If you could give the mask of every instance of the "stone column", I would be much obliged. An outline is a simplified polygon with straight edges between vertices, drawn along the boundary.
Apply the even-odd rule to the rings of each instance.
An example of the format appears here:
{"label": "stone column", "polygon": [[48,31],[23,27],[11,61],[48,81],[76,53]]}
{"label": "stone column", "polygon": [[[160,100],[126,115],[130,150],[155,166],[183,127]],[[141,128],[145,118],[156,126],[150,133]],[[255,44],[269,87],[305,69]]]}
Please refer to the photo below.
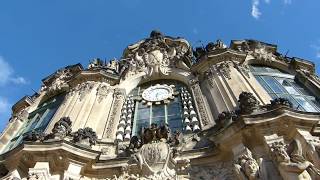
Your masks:
{"label": "stone column", "polygon": [[198,79],[194,79],[189,82],[190,84],[192,94],[194,98],[196,109],[199,116],[199,120],[201,124],[202,129],[204,130],[209,128],[213,126],[214,125],[214,121],[212,117],[210,116],[208,112],[210,112],[208,108],[207,104],[205,101],[201,90],[200,87]]}
{"label": "stone column", "polygon": [[114,99],[107,123],[104,133],[103,138],[111,139],[114,140],[116,135],[116,133],[115,133],[117,128],[116,126],[119,122],[121,113],[121,109],[125,100],[125,98],[126,94],[124,89],[117,88],[114,90],[113,99]]}

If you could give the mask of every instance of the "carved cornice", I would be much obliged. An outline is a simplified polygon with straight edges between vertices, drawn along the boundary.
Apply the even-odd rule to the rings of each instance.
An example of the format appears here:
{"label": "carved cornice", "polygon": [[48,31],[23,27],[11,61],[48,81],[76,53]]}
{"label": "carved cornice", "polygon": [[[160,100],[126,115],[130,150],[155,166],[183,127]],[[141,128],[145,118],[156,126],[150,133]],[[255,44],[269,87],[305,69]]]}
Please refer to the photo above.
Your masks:
{"label": "carved cornice", "polygon": [[195,71],[200,73],[204,72],[208,70],[208,67],[210,67],[213,65],[215,65],[225,61],[233,61],[238,62],[241,64],[244,62],[247,56],[247,53],[238,52],[230,49],[224,49],[217,52],[208,54],[197,61],[192,67],[192,71]]}

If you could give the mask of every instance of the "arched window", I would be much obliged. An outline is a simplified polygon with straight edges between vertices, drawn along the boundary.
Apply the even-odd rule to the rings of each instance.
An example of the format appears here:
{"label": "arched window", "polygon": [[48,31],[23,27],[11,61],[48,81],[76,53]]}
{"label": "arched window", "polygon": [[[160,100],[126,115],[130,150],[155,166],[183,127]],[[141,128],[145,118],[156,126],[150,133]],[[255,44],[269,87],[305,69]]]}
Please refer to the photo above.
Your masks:
{"label": "arched window", "polygon": [[117,141],[129,140],[131,136],[140,135],[142,128],[149,128],[154,122],[158,127],[165,124],[168,124],[172,132],[179,131],[185,133],[192,132],[196,132],[200,130],[198,117],[194,108],[194,103],[191,95],[187,87],[180,82],[174,81],[154,81],[143,84],[132,90],[123,106],[117,133]]}
{"label": "arched window", "polygon": [[319,99],[312,95],[304,85],[295,80],[294,76],[276,69],[268,67],[260,66],[250,66],[250,70],[257,80],[273,99],[278,98],[285,98],[289,100],[293,104],[293,108],[301,111],[314,112],[320,112],[320,108]]}

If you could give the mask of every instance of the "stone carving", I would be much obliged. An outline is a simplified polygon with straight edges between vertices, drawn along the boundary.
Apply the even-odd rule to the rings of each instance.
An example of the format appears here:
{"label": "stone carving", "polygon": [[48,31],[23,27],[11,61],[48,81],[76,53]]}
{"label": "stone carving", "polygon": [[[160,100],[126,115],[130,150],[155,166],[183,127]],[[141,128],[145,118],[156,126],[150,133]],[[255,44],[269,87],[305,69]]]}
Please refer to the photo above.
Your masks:
{"label": "stone carving", "polygon": [[226,61],[225,61],[223,62],[222,62],[213,66],[212,69],[212,70],[220,72],[225,78],[230,79],[231,79],[231,75],[230,64],[229,66],[230,62]]}
{"label": "stone carving", "polygon": [[[31,173],[31,175],[30,173],[26,179],[29,180],[39,180],[40,179],[39,175],[35,173]],[[41,177],[41,179],[42,179],[42,178]]]}
{"label": "stone carving", "polygon": [[200,86],[197,79],[194,79],[190,80],[191,89],[193,93],[193,96],[197,106],[197,110],[199,111],[200,116],[200,120],[203,126],[205,126],[209,125],[209,114],[208,116],[204,100],[202,94],[202,90],[201,92]]}
{"label": "stone carving", "polygon": [[243,64],[238,63],[240,62],[234,61],[233,62],[234,66],[238,71],[243,73],[247,78],[250,78],[250,70],[248,65],[246,64],[241,63]]}
{"label": "stone carving", "polygon": [[24,141],[30,141],[34,142],[38,141],[43,142],[45,139],[46,141],[46,135],[42,132],[34,130],[32,130],[32,131],[26,134],[23,138]]}
{"label": "stone carving", "polygon": [[276,56],[271,52],[268,51],[266,47],[266,46],[263,45],[259,42],[257,42],[256,47],[252,50],[254,51],[250,52],[256,59],[268,62],[271,62],[276,60]]}
{"label": "stone carving", "polygon": [[88,66],[88,69],[100,68],[104,66],[105,63],[99,58],[96,58],[91,61],[90,62]]}
{"label": "stone carving", "polygon": [[196,47],[194,51],[193,50],[193,55],[194,55],[196,59],[198,59],[206,54],[206,49],[202,47]]}
{"label": "stone carving", "polygon": [[89,64],[88,69],[91,70],[102,70],[109,73],[114,74],[118,74],[119,72],[119,62],[115,59],[110,60],[109,63],[107,63],[99,58],[94,58]]}
{"label": "stone carving", "polygon": [[243,180],[255,180],[260,179],[260,174],[259,170],[260,166],[256,160],[250,155],[252,154],[242,154],[238,159],[235,165],[235,171],[238,177],[238,179]]}
{"label": "stone carving", "polygon": [[106,66],[107,67],[107,71],[114,72],[118,73],[119,71],[119,62],[115,59],[111,60],[110,61]]}
{"label": "stone carving", "polygon": [[291,108],[294,106],[292,104],[288,99],[284,98],[277,98],[272,100],[271,99],[270,107],[271,109],[281,106],[285,106]]}
{"label": "stone carving", "polygon": [[191,53],[190,46],[186,40],[182,39],[163,36],[160,32],[156,31],[152,31],[149,38],[148,38],[130,46],[128,46],[124,53],[123,58],[122,67],[120,71],[122,73],[126,73],[127,75],[134,74],[138,72],[145,72],[149,75],[156,74],[169,75],[169,67],[189,68],[191,60]]}
{"label": "stone carving", "polygon": [[172,137],[168,125],[163,125],[158,128],[156,124],[152,124],[149,128],[142,129],[142,133],[138,136],[133,136],[127,149],[131,155],[131,159],[129,162],[130,167],[134,164],[138,165],[139,173],[140,174],[136,175],[131,174],[127,171],[118,178],[125,177],[130,178],[134,177],[137,179],[175,179],[177,172],[183,172],[189,167],[190,163],[189,159],[185,159],[176,161],[175,158],[177,155],[177,150],[176,148],[182,141],[181,133],[176,132]]}
{"label": "stone carving", "polygon": [[72,123],[69,117],[63,117],[57,122],[56,122],[52,130],[52,135],[53,133],[54,138],[61,139],[62,139],[68,135],[70,135],[72,131],[71,124],[72,126]]}
{"label": "stone carving", "polygon": [[219,39],[215,42],[217,43],[209,42],[206,46],[206,48],[205,48],[207,52],[213,51],[217,49],[224,49],[228,47],[223,43],[221,39]]}
{"label": "stone carving", "polygon": [[160,141],[162,139],[168,140],[168,139],[170,136],[170,130],[167,124],[159,127],[158,129],[157,124],[153,123],[152,123],[150,128],[148,128],[144,129],[142,136],[142,143],[145,144],[157,141]]}
{"label": "stone carving", "polygon": [[285,179],[313,179],[310,177],[315,177],[320,178],[320,174],[319,170],[314,167],[312,163],[304,159],[302,155],[302,148],[300,142],[296,139],[294,139],[290,144],[288,147],[281,141],[275,142],[271,144],[271,150],[272,156],[273,156],[276,163],[278,164],[278,168],[282,177]]}
{"label": "stone carving", "polygon": [[259,105],[260,103],[252,93],[248,92],[242,92],[239,96],[239,101],[238,99],[239,105],[239,109],[237,113],[242,114],[250,114],[258,110],[260,107]]}
{"label": "stone carving", "polygon": [[220,49],[225,49],[228,47],[222,42],[223,41],[219,39],[215,42],[217,43],[211,42],[209,42],[204,49],[204,47],[196,47],[195,51],[193,51],[193,53],[196,59],[198,59],[202,56],[210,52]]}
{"label": "stone carving", "polygon": [[97,89],[97,94],[96,92],[97,96],[97,99],[98,103],[101,103],[102,100],[107,97],[107,95],[113,90],[109,88],[111,87],[109,87],[105,85],[100,85]]}
{"label": "stone carving", "polygon": [[171,150],[169,145],[167,143],[163,142],[156,142],[158,143],[154,143],[144,144],[134,156],[136,159],[139,167],[141,171],[141,176],[146,178],[147,179],[158,179],[156,180],[165,179],[174,179],[176,175],[175,166],[176,162],[173,158],[172,150]]}
{"label": "stone carving", "polygon": [[231,169],[232,165],[230,162],[218,162],[220,163],[216,163],[209,166],[190,166],[189,175],[190,173],[190,179],[195,180],[201,179],[205,180],[218,179],[228,180],[232,180],[236,179],[236,175],[235,177],[232,167]]}
{"label": "stone carving", "polygon": [[47,93],[54,93],[52,92],[63,90],[69,88],[69,84],[68,86],[67,82],[73,75],[70,70],[71,69],[61,69],[56,72],[54,76],[55,77],[51,84],[47,85],[42,85],[40,92],[41,91],[47,91]]}
{"label": "stone carving", "polygon": [[73,142],[78,143],[89,146],[95,145],[95,144],[97,140],[97,136],[95,132],[94,132],[92,128],[87,127],[83,129],[82,128],[78,129],[79,130],[73,133],[72,132]]}
{"label": "stone carving", "polygon": [[79,94],[79,101],[82,101],[85,96],[93,89],[94,83],[90,82],[83,82],[85,83],[78,84],[76,88],[76,92],[77,90]]}
{"label": "stone carving", "polygon": [[221,127],[225,127],[232,123],[233,120],[234,122],[237,118],[237,114],[236,116],[235,112],[229,112],[223,111],[223,112],[219,114],[217,119],[216,120],[217,126]]}
{"label": "stone carving", "polygon": [[115,122],[119,122],[120,114],[121,109],[123,104],[125,100],[125,91],[122,89],[116,88],[118,89],[114,89],[114,95],[113,93],[114,99],[114,101],[112,107],[111,113],[109,117],[107,126],[106,130],[106,134],[105,132],[107,138],[111,138],[115,133],[114,132],[115,130],[114,125],[115,127]]}

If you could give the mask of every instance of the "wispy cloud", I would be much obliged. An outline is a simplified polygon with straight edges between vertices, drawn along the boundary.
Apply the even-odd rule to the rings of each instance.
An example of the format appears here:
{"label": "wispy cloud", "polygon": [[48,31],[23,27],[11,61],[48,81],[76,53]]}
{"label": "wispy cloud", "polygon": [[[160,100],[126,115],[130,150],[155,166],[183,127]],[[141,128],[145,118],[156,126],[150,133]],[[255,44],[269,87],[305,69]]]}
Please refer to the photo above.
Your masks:
{"label": "wispy cloud", "polygon": [[320,58],[320,40],[318,40],[318,42],[314,44],[311,44],[310,46],[315,52],[315,54],[316,58]]}
{"label": "wispy cloud", "polygon": [[11,112],[10,107],[11,106],[7,99],[3,97],[0,96],[0,114],[9,114]]}
{"label": "wispy cloud", "polygon": [[283,3],[286,5],[290,5],[292,2],[292,0],[283,0]]}
{"label": "wispy cloud", "polygon": [[251,15],[256,19],[260,19],[259,18],[262,14],[259,9],[258,7],[259,5],[259,0],[253,0],[252,3]]}
{"label": "wispy cloud", "polygon": [[[259,7],[260,5],[260,1],[262,0],[252,0],[251,13],[252,17],[256,19],[259,19],[262,14],[262,12],[261,12]],[[292,4],[292,0],[282,0],[282,1],[284,5],[288,5]],[[266,4],[270,4],[271,2],[271,0],[264,0],[262,1]]]}
{"label": "wispy cloud", "polygon": [[13,69],[7,61],[1,56],[0,57],[0,86],[3,86],[9,83],[20,84],[26,84],[28,83],[26,79],[25,78],[20,76],[16,76],[14,71]]}

